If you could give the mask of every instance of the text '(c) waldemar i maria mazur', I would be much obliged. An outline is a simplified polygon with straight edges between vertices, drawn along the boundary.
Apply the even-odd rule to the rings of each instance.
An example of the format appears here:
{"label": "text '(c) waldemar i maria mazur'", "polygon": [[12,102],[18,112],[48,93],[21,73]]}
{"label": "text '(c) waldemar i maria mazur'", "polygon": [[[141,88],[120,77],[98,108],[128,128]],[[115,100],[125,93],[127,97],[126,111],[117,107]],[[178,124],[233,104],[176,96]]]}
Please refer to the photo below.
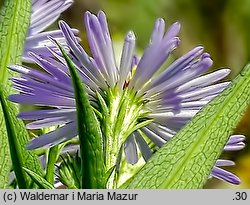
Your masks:
{"label": "text '(c) waldemar i maria mazur'", "polygon": [[97,192],[93,193],[89,193],[85,191],[81,192],[81,191],[74,192],[70,193],[55,193],[35,192],[20,192],[20,196],[22,200],[28,200],[26,201],[33,200],[50,200],[54,201],[67,200],[74,200],[78,201],[85,200],[132,200],[137,200],[138,198],[138,194],[132,193],[117,193],[117,191],[109,191],[105,193],[101,193]]}

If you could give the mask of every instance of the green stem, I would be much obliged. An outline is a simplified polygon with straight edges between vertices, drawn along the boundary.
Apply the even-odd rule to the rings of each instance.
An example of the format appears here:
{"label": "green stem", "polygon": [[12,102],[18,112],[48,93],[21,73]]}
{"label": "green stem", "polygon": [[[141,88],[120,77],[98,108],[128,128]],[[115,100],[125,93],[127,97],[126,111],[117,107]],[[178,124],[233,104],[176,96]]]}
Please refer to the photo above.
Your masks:
{"label": "green stem", "polygon": [[[145,113],[142,108],[143,108],[143,101],[136,94],[133,90],[123,89],[125,90],[120,90],[116,87],[109,90],[106,97],[107,105],[109,112],[101,112],[104,116],[102,120],[102,124],[103,132],[106,138],[106,151],[105,153],[106,171],[112,169],[115,165],[116,168],[109,178],[107,183],[109,188],[116,188],[117,182],[118,177],[119,178],[119,168],[120,161],[119,157],[123,154],[123,149],[122,147],[127,138],[130,136],[136,127],[140,128],[141,125],[149,124],[146,120],[144,124],[139,123]],[[102,108],[104,103],[100,103]],[[107,110],[106,109],[101,110]]]}
{"label": "green stem", "polygon": [[49,149],[48,162],[46,168],[46,174],[45,178],[49,183],[54,184],[54,178],[55,164],[58,158],[58,156],[59,146],[57,146],[59,145],[55,146]]}

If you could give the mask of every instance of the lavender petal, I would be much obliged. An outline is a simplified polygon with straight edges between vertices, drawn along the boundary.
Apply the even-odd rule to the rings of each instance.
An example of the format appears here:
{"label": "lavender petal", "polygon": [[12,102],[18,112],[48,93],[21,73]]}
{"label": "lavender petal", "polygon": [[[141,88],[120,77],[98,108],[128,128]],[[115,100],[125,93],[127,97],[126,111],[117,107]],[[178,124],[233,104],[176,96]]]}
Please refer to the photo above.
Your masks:
{"label": "lavender petal", "polygon": [[175,61],[158,76],[153,79],[152,80],[142,91],[143,92],[159,85],[160,84],[164,83],[166,80],[179,73],[185,68],[196,58],[201,55],[203,51],[203,47],[199,46],[194,48],[186,54],[179,58]]}
{"label": "lavender petal", "polygon": [[33,12],[31,15],[31,25],[29,31],[29,35],[38,33],[44,30],[50,25],[58,19],[59,15],[68,8],[72,5],[73,1],[69,0],[54,0],[52,1],[48,1],[42,5],[40,5],[40,8],[37,8],[37,6],[35,11],[33,8]]}
{"label": "lavender petal", "polygon": [[13,102],[24,104],[33,104],[43,106],[45,106],[60,107],[65,108],[70,107],[68,108],[73,108],[75,107],[75,103],[74,99],[67,98],[60,96],[49,96],[41,93],[39,94],[35,94],[31,95],[27,94],[14,94],[9,96],[9,100]]}
{"label": "lavender petal", "polygon": [[237,185],[239,185],[241,181],[240,180],[237,176],[227,171],[217,167],[214,167],[212,170],[211,175],[214,177],[227,182]]}
{"label": "lavender petal", "polygon": [[224,149],[226,151],[237,151],[243,149],[245,147],[245,143],[243,141],[245,140],[245,136],[241,135],[234,135],[230,136],[229,140],[225,146]]}
{"label": "lavender petal", "polygon": [[135,134],[135,138],[136,142],[137,143],[140,150],[145,161],[148,161],[152,155],[153,154],[147,143],[143,138],[138,132],[133,133]]}
{"label": "lavender petal", "polygon": [[117,66],[116,68],[114,53],[112,43],[109,34],[106,21],[106,18],[103,12],[99,13],[98,18],[94,15],[88,12],[86,12],[84,17],[87,34],[91,51],[96,62],[98,67],[103,69],[101,71],[110,86],[114,86],[117,80]]}
{"label": "lavender petal", "polygon": [[40,110],[36,110],[32,111],[22,112],[17,115],[18,117],[24,120],[35,120],[47,118],[51,118],[60,117],[71,114],[76,115],[76,110],[75,108],[73,109],[58,109]]}
{"label": "lavender petal", "polygon": [[119,73],[119,78],[120,76],[119,82],[119,86],[121,87],[123,86],[125,81],[128,76],[128,75],[131,70],[132,63],[134,55],[135,41],[135,36],[133,32],[128,32],[125,39],[122,52],[120,64]]}
{"label": "lavender petal", "polygon": [[165,80],[164,85],[163,84],[159,84],[158,86],[152,88],[147,91],[146,95],[150,96],[156,94],[156,93],[165,92],[183,84],[193,79],[197,76],[204,72],[211,67],[212,63],[212,61],[210,57],[207,53],[204,53],[197,62],[194,63],[188,67],[183,69],[180,75],[175,75]]}
{"label": "lavender petal", "polygon": [[43,119],[34,121],[26,125],[27,129],[40,129],[48,127],[57,126],[55,125],[60,125],[76,121],[76,115],[72,115],[66,115],[58,117],[48,118]]}
{"label": "lavender petal", "polygon": [[137,147],[135,141],[135,137],[133,133],[125,142],[123,146],[124,146],[124,151],[126,160],[128,163],[133,165],[137,163],[138,159]]}
{"label": "lavender petal", "polygon": [[51,147],[56,145],[67,140],[76,136],[77,136],[77,126],[75,122],[74,122],[67,124],[62,127],[61,127],[56,130],[46,134],[41,135],[39,138],[36,138],[31,141],[28,143],[26,148],[29,150],[38,148],[43,147]]}
{"label": "lavender petal", "polygon": [[87,54],[83,48],[81,47],[73,33],[72,33],[70,28],[65,22],[61,21],[60,20],[59,25],[64,35],[71,50],[75,55],[77,59],[81,64],[81,66],[78,65],[79,68],[83,67],[82,72],[84,72],[88,78],[92,80],[95,84],[104,85],[105,85],[105,82],[101,73],[98,67],[95,66],[91,60],[91,59]]}
{"label": "lavender petal", "polygon": [[219,167],[224,166],[234,166],[235,164],[233,161],[229,160],[217,159],[219,160],[216,160],[215,166]]}
{"label": "lavender petal", "polygon": [[148,128],[146,127],[144,127],[140,129],[145,133],[145,134],[155,145],[159,147],[163,146],[163,143],[164,145],[166,141],[163,139],[158,135]]}

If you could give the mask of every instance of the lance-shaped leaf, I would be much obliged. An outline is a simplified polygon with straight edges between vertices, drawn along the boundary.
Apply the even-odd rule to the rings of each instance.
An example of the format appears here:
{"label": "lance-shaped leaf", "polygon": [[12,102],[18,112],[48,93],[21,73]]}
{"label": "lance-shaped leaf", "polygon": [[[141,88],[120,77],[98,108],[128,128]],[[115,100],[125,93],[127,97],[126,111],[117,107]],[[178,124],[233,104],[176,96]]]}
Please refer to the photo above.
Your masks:
{"label": "lance-shaped leaf", "polygon": [[[7,81],[9,74],[12,76],[7,69],[8,64],[16,64],[21,62],[21,58],[27,30],[29,25],[30,14],[31,0],[5,0],[3,5],[0,11],[0,82],[5,88],[4,96],[7,97],[11,89]],[[16,115],[18,112],[16,107],[14,104],[8,103],[11,118],[15,125],[15,130],[17,134],[17,138],[18,144],[21,148],[23,164],[31,169],[37,173],[42,174],[42,170],[39,162],[36,156],[29,152],[24,149],[28,140],[28,134],[23,123],[19,120],[16,119]],[[11,167],[11,161],[5,122],[2,108],[0,106],[0,166],[0,188],[5,188],[8,183],[9,178],[9,174]]]}
{"label": "lance-shaped leaf", "polygon": [[77,115],[78,133],[80,144],[81,168],[81,176],[82,178],[81,183],[81,188],[105,188],[105,179],[104,181],[105,174],[104,163],[103,142],[102,135],[98,119],[97,119],[91,106],[89,100],[85,85],[83,84],[76,67],[64,50],[60,45],[56,42],[62,53],[70,71],[72,81],[74,88],[74,92],[76,105]]}
{"label": "lance-shaped leaf", "polygon": [[54,182],[55,165],[57,160],[58,160],[59,155],[61,150],[62,150],[63,146],[57,145],[55,146],[50,148],[49,150],[47,163],[46,170],[46,174],[45,178],[48,182],[53,184]]}
{"label": "lance-shaped leaf", "polygon": [[[7,101],[7,91],[3,90],[4,86],[1,86],[0,91],[1,111],[3,112],[4,120],[4,126],[6,126],[6,133],[8,142],[8,147],[10,151],[11,159],[16,177],[19,177],[16,175],[23,175],[22,170],[22,166],[24,166],[42,176],[43,175],[43,171],[40,163],[37,156],[31,151],[26,150],[26,145],[29,139],[28,133],[23,122],[20,120],[16,118],[17,108],[11,102]],[[26,179],[26,184],[30,181]],[[21,188],[19,183],[19,187]],[[25,182],[20,182],[23,183]]]}
{"label": "lance-shaped leaf", "polygon": [[233,81],[227,89],[226,89],[199,112],[197,114],[171,141],[165,144],[162,148],[158,150],[134,178],[127,187],[130,188],[169,188],[173,189],[198,188],[202,188],[208,178],[216,160],[221,153],[231,133],[239,121],[250,102],[250,65],[247,65]]}
{"label": "lance-shaped leaf", "polygon": [[31,170],[28,169],[23,167],[23,169],[31,178],[38,186],[41,189],[54,189],[54,186],[45,179],[36,173]]}
{"label": "lance-shaped leaf", "polygon": [[12,158],[13,170],[14,170],[17,181],[18,187],[23,189],[28,188],[28,183],[27,178],[24,173],[22,169],[23,164],[22,163],[22,158],[21,150],[18,144],[17,138],[15,130],[15,125],[13,121],[12,120],[9,108],[8,108],[6,99],[2,90],[2,88],[0,88],[0,103],[2,108],[3,114],[5,120],[6,130],[8,137],[9,146],[10,150],[11,158]]}

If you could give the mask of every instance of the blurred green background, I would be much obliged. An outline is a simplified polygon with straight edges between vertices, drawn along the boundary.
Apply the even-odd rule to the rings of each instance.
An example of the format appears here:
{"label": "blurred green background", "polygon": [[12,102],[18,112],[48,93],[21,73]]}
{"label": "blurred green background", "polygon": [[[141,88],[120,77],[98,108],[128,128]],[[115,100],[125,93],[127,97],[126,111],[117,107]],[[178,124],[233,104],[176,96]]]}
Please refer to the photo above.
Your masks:
{"label": "blurred green background", "polygon": [[[165,19],[167,27],[178,20],[182,26],[180,34],[181,44],[178,49],[173,53],[174,57],[178,57],[188,51],[195,46],[202,45],[205,47],[205,51],[210,53],[214,62],[213,69],[217,69],[221,67],[229,67],[232,71],[229,77],[232,80],[250,60],[250,0],[74,0],[75,2],[71,8],[62,14],[61,18],[68,22],[71,26],[80,30],[81,43],[88,51],[88,47],[83,22],[83,15],[86,10],[96,13],[100,10],[104,10],[107,16],[111,34],[114,42],[115,48],[121,48],[123,39],[127,31],[132,30],[135,32],[137,39],[137,48],[140,53],[147,46],[154,22],[157,18],[161,17]],[[214,179],[209,180],[204,188],[250,188],[250,106],[242,119],[235,129],[234,134],[242,134],[246,136],[246,148],[241,151],[222,154],[224,158],[233,159],[237,165],[229,169],[241,178],[242,184],[238,186],[233,185]],[[57,27],[56,22],[51,28]],[[0,0],[1,4],[4,1]]]}
{"label": "blurred green background", "polygon": [[[217,69],[221,67],[229,67],[232,71],[229,77],[232,80],[250,60],[250,0],[153,0],[75,0],[74,5],[62,15],[62,18],[68,22],[71,26],[79,29],[82,41],[82,45],[88,48],[83,22],[83,13],[87,10],[96,13],[100,10],[104,10],[107,16],[111,34],[116,48],[121,46],[124,37],[127,31],[132,30],[135,32],[137,39],[137,45],[138,51],[141,51],[147,46],[154,22],[157,18],[161,17],[165,19],[167,27],[178,20],[182,26],[180,34],[181,45],[174,53],[174,57],[178,57],[197,45],[204,45],[205,51],[210,53],[214,61],[213,69]],[[250,113],[250,107],[234,131],[235,134],[245,134],[247,147],[241,151],[222,154],[224,158],[233,159],[237,165],[228,169],[240,177],[243,183],[238,186],[229,184],[215,179],[208,180],[205,188],[250,188]]]}

